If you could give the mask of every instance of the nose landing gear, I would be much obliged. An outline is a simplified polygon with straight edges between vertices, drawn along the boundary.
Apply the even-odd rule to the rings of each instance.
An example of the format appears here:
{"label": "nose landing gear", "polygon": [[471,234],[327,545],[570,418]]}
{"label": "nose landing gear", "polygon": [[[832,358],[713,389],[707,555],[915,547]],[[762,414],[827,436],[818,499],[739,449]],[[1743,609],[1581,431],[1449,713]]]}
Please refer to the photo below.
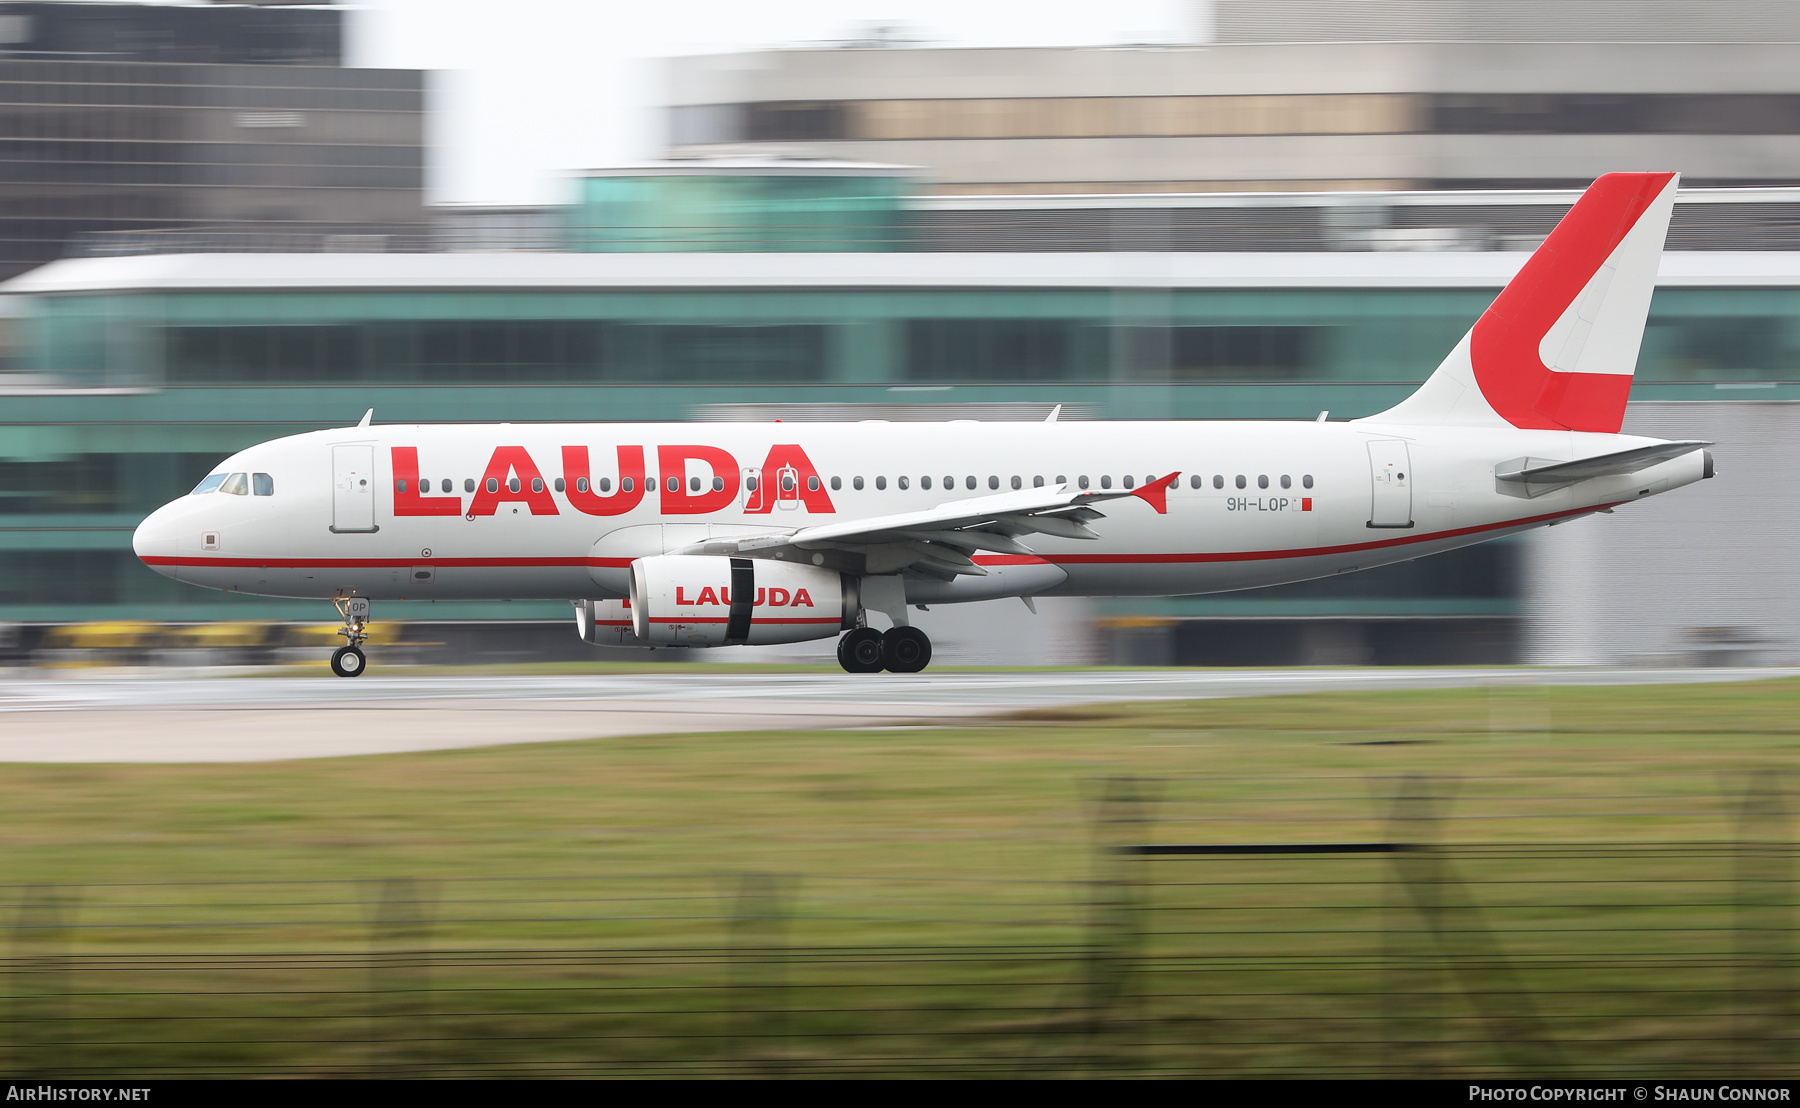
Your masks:
{"label": "nose landing gear", "polygon": [[866,627],[856,628],[845,634],[839,642],[837,653],[840,664],[845,671],[852,673],[875,673],[884,669],[896,673],[917,673],[927,667],[932,655],[931,643],[926,634],[915,626],[893,627],[885,633]]}
{"label": "nose landing gear", "polygon": [[333,673],[340,677],[358,677],[366,670],[367,658],[360,646],[368,639],[366,628],[369,621],[370,603],[365,597],[337,597],[334,602],[345,624],[336,631],[348,641],[333,653],[330,663]]}

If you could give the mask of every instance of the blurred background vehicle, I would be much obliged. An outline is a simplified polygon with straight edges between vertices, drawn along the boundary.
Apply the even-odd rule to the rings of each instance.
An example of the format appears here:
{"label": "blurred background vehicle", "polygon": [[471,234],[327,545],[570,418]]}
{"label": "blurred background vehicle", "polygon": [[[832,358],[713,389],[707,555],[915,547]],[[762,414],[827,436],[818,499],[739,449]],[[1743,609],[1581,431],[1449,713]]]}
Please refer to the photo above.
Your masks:
{"label": "blurred background vehicle", "polygon": [[[1207,40],[1140,47],[949,49],[883,31],[827,46],[676,58],[668,63],[662,159],[574,174],[566,204],[506,207],[427,204],[429,73],[345,66],[346,8],[270,5],[0,4],[0,435],[0,661],[272,662],[333,616],[315,604],[207,595],[155,576],[130,553],[131,529],[232,451],[284,433],[351,421],[372,406],[379,421],[1038,418],[1060,403],[1066,418],[1306,418],[1378,412],[1414,388],[1590,180],[1609,169],[1678,168],[1685,177],[1625,430],[1719,442],[1720,480],[1700,495],[1365,574],[1239,595],[1018,606],[924,613],[942,662],[1185,664],[1784,662],[1800,658],[1800,571],[1792,563],[1800,388],[1800,7],[1747,0],[1686,4],[1217,0],[1192,22]],[[419,661],[634,657],[580,645],[562,604],[391,604],[381,617]],[[828,660],[829,646],[739,649],[744,658]]]}

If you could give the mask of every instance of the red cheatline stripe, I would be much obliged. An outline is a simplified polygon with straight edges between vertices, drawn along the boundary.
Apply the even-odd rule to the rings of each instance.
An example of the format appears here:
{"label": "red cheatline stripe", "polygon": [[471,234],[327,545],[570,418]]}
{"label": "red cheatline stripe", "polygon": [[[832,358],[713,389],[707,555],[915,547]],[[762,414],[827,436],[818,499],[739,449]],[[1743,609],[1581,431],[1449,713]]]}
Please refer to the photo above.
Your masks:
{"label": "red cheatline stripe", "polygon": [[[976,565],[991,566],[1042,564],[1130,564],[1230,562],[1314,557],[1416,544],[1529,525],[1593,512],[1625,503],[1621,501],[1451,530],[1405,535],[1376,541],[1320,547],[1277,550],[1150,554],[1054,554],[1041,556],[983,555],[975,558]],[[206,568],[336,569],[353,568],[408,568],[419,563],[441,568],[625,568],[633,559],[615,558],[464,558],[435,559],[341,559],[295,560],[148,556],[140,559],[146,564]]]}
{"label": "red cheatline stripe", "polygon": [[[841,622],[840,617],[788,618],[780,618],[753,616],[751,623],[766,625],[772,624],[789,625],[837,624]],[[650,617],[648,622],[671,624],[721,624],[730,622],[728,617]]]}

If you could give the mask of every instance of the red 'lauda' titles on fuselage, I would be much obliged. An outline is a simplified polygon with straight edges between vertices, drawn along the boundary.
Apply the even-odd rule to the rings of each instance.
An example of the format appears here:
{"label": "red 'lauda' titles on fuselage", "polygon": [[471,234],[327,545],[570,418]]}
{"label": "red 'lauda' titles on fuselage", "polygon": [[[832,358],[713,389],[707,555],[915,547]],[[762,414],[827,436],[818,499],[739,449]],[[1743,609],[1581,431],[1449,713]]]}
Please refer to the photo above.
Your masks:
{"label": "red 'lauda' titles on fuselage", "polygon": [[[564,494],[575,511],[594,516],[622,515],[638,507],[653,484],[658,492],[661,515],[697,515],[722,511],[736,502],[742,485],[737,460],[725,449],[702,444],[657,446],[659,475],[653,480],[648,476],[643,445],[616,446],[619,479],[615,490],[603,494],[593,476],[588,446],[561,446]],[[556,499],[525,446],[503,446],[495,448],[466,514],[491,517],[505,503],[528,505],[532,515],[559,515]],[[779,499],[803,504],[811,514],[836,512],[814,465],[799,444],[780,444],[770,448],[762,469],[763,478],[745,502],[746,514],[771,512]],[[449,516],[463,514],[460,497],[421,495],[417,447],[391,447],[395,516]]]}

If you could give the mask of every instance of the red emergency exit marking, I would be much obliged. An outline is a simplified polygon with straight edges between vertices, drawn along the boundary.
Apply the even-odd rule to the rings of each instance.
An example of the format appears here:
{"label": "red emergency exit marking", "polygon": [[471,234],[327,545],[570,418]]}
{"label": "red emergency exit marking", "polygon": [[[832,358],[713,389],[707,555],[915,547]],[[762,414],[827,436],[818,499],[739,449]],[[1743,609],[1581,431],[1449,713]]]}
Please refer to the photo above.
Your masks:
{"label": "red emergency exit marking", "polygon": [[1312,509],[1313,499],[1309,497],[1305,497],[1301,499],[1301,510],[1309,513]]}

